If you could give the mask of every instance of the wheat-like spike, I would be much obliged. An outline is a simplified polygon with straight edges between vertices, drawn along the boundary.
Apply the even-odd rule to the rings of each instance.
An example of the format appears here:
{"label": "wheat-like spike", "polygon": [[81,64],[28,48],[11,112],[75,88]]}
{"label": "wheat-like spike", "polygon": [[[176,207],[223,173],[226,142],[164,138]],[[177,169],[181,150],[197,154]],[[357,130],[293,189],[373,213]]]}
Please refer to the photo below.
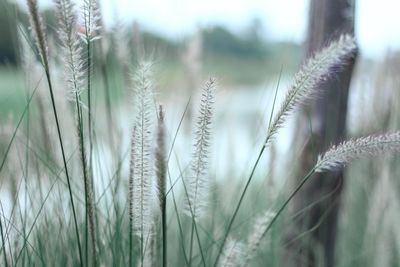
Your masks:
{"label": "wheat-like spike", "polygon": [[154,206],[157,201],[158,194],[155,186],[155,176],[153,164],[153,146],[154,122],[155,112],[153,102],[152,64],[148,62],[141,62],[135,75],[134,80],[136,85],[135,106],[137,110],[134,125],[135,130],[133,137],[134,146],[132,151],[134,159],[131,168],[133,168],[133,197],[132,201],[133,215],[133,226],[135,234],[141,237],[141,241],[149,233],[153,219]]}
{"label": "wheat-like spike", "polygon": [[164,113],[163,108],[160,104],[159,109],[158,123],[157,130],[157,142],[155,154],[155,158],[156,162],[155,164],[156,168],[157,180],[157,184],[159,196],[158,197],[160,205],[161,219],[162,244],[161,248],[162,254],[163,264],[166,264],[167,248],[167,244],[166,240],[167,236],[167,224],[166,193],[166,184],[167,162],[166,150],[165,137],[165,132]]}
{"label": "wheat-like spike", "polygon": [[231,238],[229,238],[225,244],[222,254],[222,255],[217,265],[219,267],[236,267],[245,266],[244,264],[245,252],[245,247],[243,243],[235,240]]}
{"label": "wheat-like spike", "polygon": [[69,0],[55,0],[57,11],[59,29],[58,33],[61,45],[66,69],[65,76],[68,87],[68,95],[70,100],[78,101],[77,96],[79,97],[84,88],[84,79],[85,71],[84,62],[82,58],[82,50],[76,30],[76,18],[73,3]]}
{"label": "wheat-like spike", "polygon": [[269,210],[263,214],[259,217],[256,220],[254,224],[253,229],[251,233],[248,238],[247,249],[247,253],[245,261],[245,265],[253,258],[256,253],[261,241],[264,236],[264,234],[271,221],[274,217],[276,213]]}
{"label": "wheat-like spike", "polygon": [[357,47],[354,38],[351,36],[347,34],[340,36],[338,40],[332,42],[325,48],[306,61],[306,62],[295,76],[294,81],[286,95],[286,96],[278,112],[274,117],[269,127],[265,145],[269,142],[283,125],[289,115],[293,112],[295,108],[316,96],[322,90],[316,85],[333,74],[333,68],[344,64],[346,59],[350,58],[355,52]]}
{"label": "wheat-like spike", "polygon": [[194,151],[191,163],[190,174],[187,178],[187,191],[188,197],[185,209],[186,214],[195,218],[201,217],[207,204],[209,185],[209,179],[207,175],[209,152],[211,130],[211,126],[213,114],[215,95],[216,80],[214,78],[210,78],[203,87],[199,115],[196,127],[194,143]]}
{"label": "wheat-like spike", "polygon": [[[84,182],[87,189],[87,194],[86,198],[87,204],[87,210],[89,226],[89,230],[91,239],[92,261],[93,266],[97,266],[97,243],[96,232],[95,213],[93,187],[91,180],[87,177]],[[86,163],[86,160],[82,161]]]}
{"label": "wheat-like spike", "polygon": [[47,43],[45,26],[44,25],[41,17],[39,13],[37,4],[37,0],[27,0],[28,7],[29,11],[29,16],[30,24],[34,32],[34,36],[36,45],[43,64],[46,70],[46,72],[49,68],[48,53],[48,47]]}
{"label": "wheat-like spike", "polygon": [[66,70],[65,75],[68,88],[69,99],[76,101],[77,112],[76,116],[77,132],[79,139],[79,147],[81,158],[85,186],[87,213],[89,220],[89,227],[92,245],[93,265],[96,265],[97,261],[96,234],[95,228],[94,187],[89,177],[89,173],[87,169],[87,161],[85,151],[82,124],[82,117],[81,113],[83,105],[80,100],[80,96],[83,86],[84,66],[83,61],[81,58],[81,49],[76,31],[76,19],[74,15],[74,6],[70,0],[55,0],[57,11],[59,29],[58,33],[62,48],[64,62]]}
{"label": "wheat-like spike", "polygon": [[134,226],[134,218],[135,214],[134,207],[134,179],[135,161],[136,147],[135,149],[136,143],[135,144],[136,130],[136,126],[134,126],[132,131],[131,146],[131,150],[130,161],[129,170],[128,193],[129,216],[129,266],[133,266],[133,246]]}
{"label": "wheat-like spike", "polygon": [[99,7],[99,3],[95,0],[84,0],[83,9],[83,18],[84,22],[85,32],[86,33],[82,34],[83,39],[86,43],[95,41],[96,40],[101,38],[98,34],[101,28],[101,15]]}
{"label": "wheat-like spike", "polygon": [[166,149],[165,138],[165,134],[164,113],[163,108],[160,104],[159,109],[159,113],[157,131],[157,144],[155,154],[157,178],[157,185],[159,189],[159,196],[160,204],[163,203],[163,199],[165,198],[166,188]]}
{"label": "wheat-like spike", "polygon": [[328,151],[318,157],[318,160],[315,169],[316,172],[330,171],[338,169],[346,165],[352,161],[358,159],[379,156],[377,155],[390,154],[400,152],[400,132],[379,135],[373,136],[373,135],[350,140],[342,143],[336,146],[332,146]]}

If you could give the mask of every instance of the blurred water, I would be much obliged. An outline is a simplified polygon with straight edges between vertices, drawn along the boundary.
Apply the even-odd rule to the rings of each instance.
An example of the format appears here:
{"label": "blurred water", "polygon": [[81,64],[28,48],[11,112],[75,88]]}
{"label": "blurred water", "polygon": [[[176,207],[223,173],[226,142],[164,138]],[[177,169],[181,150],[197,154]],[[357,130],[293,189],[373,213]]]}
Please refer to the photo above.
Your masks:
{"label": "blurred water", "polygon": [[[243,180],[250,170],[264,142],[272,109],[278,78],[260,87],[248,87],[230,88],[218,87],[215,106],[215,115],[212,129],[210,167],[210,175],[218,180],[228,179],[232,181]],[[194,146],[193,121],[184,119],[178,133],[169,164],[171,177],[173,181],[178,178],[180,173],[184,171],[188,166]],[[171,149],[172,141],[187,104],[189,97],[184,97],[185,94],[172,94],[169,98],[162,101],[165,108],[168,144],[167,148]],[[275,150],[274,159],[278,164],[276,171],[281,171],[287,160],[287,152],[290,148],[293,136],[294,119],[289,119],[286,124],[279,132],[274,142]],[[110,149],[100,144],[97,149],[99,158],[94,158],[96,168],[95,172],[97,191],[102,191],[108,182],[102,178],[112,176],[112,159],[110,155]],[[125,111],[119,121],[123,136],[122,144],[123,154],[127,152],[122,171],[125,178],[128,174],[130,136],[132,125],[132,112]],[[258,173],[262,178],[269,175],[270,154],[267,148],[258,169]],[[286,92],[289,79],[282,78],[278,89],[275,109],[277,110]],[[191,102],[194,117],[197,116],[199,96],[193,96]],[[281,184],[285,181],[276,181]]]}

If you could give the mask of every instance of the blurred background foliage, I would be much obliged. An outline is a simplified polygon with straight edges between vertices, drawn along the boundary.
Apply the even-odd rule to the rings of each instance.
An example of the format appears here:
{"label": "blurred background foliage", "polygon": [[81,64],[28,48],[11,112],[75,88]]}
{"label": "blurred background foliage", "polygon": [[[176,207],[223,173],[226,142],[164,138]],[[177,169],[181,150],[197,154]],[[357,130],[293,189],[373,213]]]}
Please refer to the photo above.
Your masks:
{"label": "blurred background foliage", "polygon": [[[226,95],[230,96],[226,91],[245,91],[236,103],[228,103],[224,108],[233,105],[239,112],[233,114],[238,118],[245,118],[246,124],[232,129],[239,131],[251,122],[250,133],[243,139],[251,139],[247,144],[254,145],[256,137],[254,128],[263,130],[259,122],[267,116],[255,108],[256,103],[250,102],[256,100],[261,102],[260,92],[266,83],[275,85],[280,72],[284,74],[283,81],[297,70],[305,55],[304,51],[305,45],[293,42],[281,42],[273,41],[259,33],[264,25],[255,17],[242,32],[238,33],[219,25],[214,25],[201,28],[191,36],[174,39],[169,39],[161,35],[141,29],[141,25],[135,22],[126,26],[127,32],[120,33],[118,24],[104,33],[105,55],[111,96],[115,103],[122,102],[128,93],[123,92],[124,84],[130,78],[125,75],[125,68],[129,61],[136,62],[144,49],[146,55],[154,59],[158,69],[157,84],[162,95],[177,95],[182,92],[186,92],[185,96],[194,95],[193,88],[198,86],[198,78],[214,75],[221,78],[221,91]],[[396,220],[400,217],[398,206],[399,201],[398,160],[391,161],[371,161],[358,163],[346,171],[346,187],[343,192],[342,207],[339,218],[337,249],[337,266],[380,266],[399,266],[400,258],[400,234]],[[391,50],[385,58],[371,59],[359,58],[354,73],[349,100],[348,136],[356,136],[378,132],[398,130],[400,125],[399,114],[399,89],[398,71],[400,67],[399,53]],[[28,25],[27,15],[15,5],[6,0],[0,0],[0,122],[3,126],[10,121],[15,121],[26,105],[26,85],[19,58],[18,23],[22,23],[26,29]],[[249,215],[248,210],[262,210],[276,193],[276,181],[283,183],[291,176],[285,168],[288,164],[280,158],[281,162],[271,156],[267,179],[265,173],[258,174],[263,179],[253,186],[254,198],[248,200],[247,209],[243,212],[243,216],[254,216],[255,211]],[[283,252],[278,249],[284,246],[283,228],[294,227],[290,219],[277,226],[273,233],[276,237],[270,245],[272,249],[265,247],[260,253],[262,259],[274,266],[280,266]],[[43,10],[50,44],[56,40],[56,21],[53,10]],[[119,34],[126,36],[128,46],[132,51],[123,63],[118,57],[120,40]],[[318,228],[322,222],[318,220],[317,225],[312,225],[301,233],[299,240],[307,246],[310,239],[305,238]],[[101,64],[95,64],[94,74],[94,86],[103,88]],[[197,34],[202,48],[192,55],[195,41]],[[246,105],[255,109],[243,115],[239,114]],[[229,207],[228,194],[218,200]],[[292,135],[284,136],[286,143],[290,143],[290,137],[299,133],[298,128]],[[237,178],[236,168],[226,171],[230,175]],[[318,245],[308,247],[320,253],[321,249]],[[294,154],[295,161],[300,159],[299,152],[289,151]],[[226,209],[221,219],[229,217],[229,208]],[[187,63],[189,57],[189,63],[201,61],[195,68]],[[102,89],[95,94],[104,98]],[[300,216],[307,217],[307,211],[301,211]],[[277,162],[281,169],[273,170]],[[229,119],[225,114],[220,121]],[[306,113],[308,129],[310,120]],[[253,98],[245,98],[253,92]],[[225,190],[223,183],[219,191]],[[238,186],[233,192],[241,191]],[[270,93],[269,104],[273,98]],[[267,188],[268,194],[261,190]],[[386,210],[391,216],[385,216]]]}
{"label": "blurred background foliage", "polygon": [[15,4],[11,4],[6,0],[0,0],[0,60],[0,64],[4,65],[9,64],[13,65],[17,64],[17,54],[18,50],[17,47],[17,19],[16,12],[18,12]]}
{"label": "blurred background foliage", "polygon": [[[233,88],[257,86],[274,77],[282,70],[287,75],[294,73],[298,67],[302,56],[302,45],[292,42],[276,42],[260,37],[260,31],[263,26],[259,19],[255,18],[249,22],[249,26],[240,34],[234,33],[222,26],[217,25],[199,29],[202,40],[202,70],[201,77],[211,74],[223,78],[223,83]],[[1,79],[0,90],[0,113],[3,117],[11,111],[22,110],[20,94],[23,90],[14,90],[23,84],[19,66],[18,22],[25,27],[29,26],[26,14],[19,10],[18,6],[7,0],[0,0],[0,75]],[[167,91],[179,85],[186,75],[183,62],[191,36],[173,40],[149,31],[142,31],[139,24],[135,22],[130,25],[125,25],[127,29],[126,36],[136,36],[135,31],[139,31],[142,44],[146,49],[146,53],[156,61],[158,68],[164,70],[160,76],[160,82]],[[115,26],[105,33],[108,37],[106,58],[111,81],[118,79],[118,61],[116,57],[118,46],[118,37],[115,33],[120,25]],[[56,42],[56,35],[54,31],[56,27],[56,19],[53,10],[47,9],[42,12],[47,26],[48,37],[51,42]],[[128,38],[128,46],[135,47],[133,38]],[[136,54],[129,55],[134,61],[138,58]],[[118,88],[115,88],[115,95],[118,95]],[[8,90],[13,85],[13,91]]]}

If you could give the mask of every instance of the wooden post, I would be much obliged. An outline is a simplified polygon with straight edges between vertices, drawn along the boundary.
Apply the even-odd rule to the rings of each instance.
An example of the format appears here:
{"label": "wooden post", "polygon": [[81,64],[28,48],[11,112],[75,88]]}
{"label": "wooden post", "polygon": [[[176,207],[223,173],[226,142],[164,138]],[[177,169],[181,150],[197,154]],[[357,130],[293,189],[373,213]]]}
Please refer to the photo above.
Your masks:
{"label": "wooden post", "polygon": [[[349,87],[355,60],[354,58],[330,77],[327,81],[320,85],[325,87],[324,95],[314,101],[310,107],[302,110],[298,123],[299,134],[296,141],[299,146],[305,146],[300,158],[300,163],[297,177],[301,177],[315,164],[317,155],[332,145],[344,139],[345,132]],[[339,172],[331,175],[323,174],[313,177],[295,199],[294,210],[296,212],[317,201],[322,200],[309,210],[302,219],[298,220],[296,225],[297,229],[295,235],[319,225],[308,237],[312,238],[302,246],[301,241],[297,242],[291,251],[295,248],[295,253],[301,253],[303,266],[320,266],[316,254],[316,248],[319,247],[325,266],[330,267],[334,266],[335,246],[337,231],[337,222],[343,184],[343,173]],[[310,0],[310,10],[306,54],[307,58],[342,33],[354,34],[354,22],[355,0]]]}

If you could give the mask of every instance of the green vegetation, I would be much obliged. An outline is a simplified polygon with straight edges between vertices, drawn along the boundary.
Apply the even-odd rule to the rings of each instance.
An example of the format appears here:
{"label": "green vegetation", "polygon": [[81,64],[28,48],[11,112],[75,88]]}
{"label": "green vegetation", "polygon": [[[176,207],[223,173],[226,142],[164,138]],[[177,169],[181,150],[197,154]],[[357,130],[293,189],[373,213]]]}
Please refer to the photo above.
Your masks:
{"label": "green vegetation", "polygon": [[[397,252],[399,236],[395,226],[399,213],[397,185],[390,177],[399,172],[395,159],[375,159],[400,152],[400,134],[397,130],[399,118],[396,114],[386,118],[388,133],[349,140],[327,149],[298,184],[291,185],[293,162],[286,165],[285,160],[300,153],[292,148],[289,155],[279,158],[272,153],[276,138],[302,105],[324,93],[318,85],[333,76],[334,70],[354,56],[356,45],[353,36],[342,35],[302,64],[281,100],[275,96],[282,90],[278,85],[272,94],[271,105],[260,126],[262,139],[258,140],[250,161],[240,166],[228,165],[230,175],[219,177],[218,165],[213,154],[213,140],[217,127],[218,97],[220,87],[255,86],[282,72],[290,76],[298,66],[301,48],[291,43],[272,44],[259,39],[254,29],[241,38],[220,27],[207,29],[200,33],[201,39],[173,42],[151,34],[126,31],[119,34],[103,32],[101,18],[96,1],[84,0],[82,24],[76,19],[72,2],[68,0],[56,0],[57,24],[52,26],[57,42],[50,43],[35,0],[28,0],[33,40],[20,27],[20,69],[4,68],[0,73],[0,115],[14,114],[13,120],[0,120],[0,175],[1,179],[0,210],[0,263],[6,266],[284,266],[301,257],[292,254],[291,244],[306,237],[313,229],[294,237],[288,234],[295,221],[307,216],[307,206],[297,214],[289,214],[286,209],[295,195],[319,172],[334,172],[358,159],[375,158],[369,163],[361,162],[349,169],[350,184],[342,226],[338,260],[339,266],[373,266],[385,261],[388,266],[400,259]],[[166,101],[162,106],[159,99],[177,95],[183,98],[183,102]],[[230,143],[229,156],[240,153],[234,149],[241,144]],[[322,257],[318,244],[310,244],[317,258]],[[366,179],[370,174],[385,176],[380,180]],[[381,212],[384,206],[392,213],[387,217]],[[380,247],[373,247],[371,240],[380,240]],[[77,31],[77,26],[83,26],[83,39]],[[268,167],[264,163],[266,154],[270,154]],[[367,197],[366,189],[373,191],[372,198]],[[398,76],[385,72],[389,80]],[[217,78],[202,78],[215,73]],[[174,119],[170,114],[174,111],[179,115]],[[164,89],[160,97],[157,93],[158,88]],[[234,133],[239,129],[222,129]],[[241,101],[240,105],[256,105]],[[397,102],[389,108],[397,110]],[[387,195],[381,202],[378,195]],[[179,91],[179,86],[191,90]]]}

